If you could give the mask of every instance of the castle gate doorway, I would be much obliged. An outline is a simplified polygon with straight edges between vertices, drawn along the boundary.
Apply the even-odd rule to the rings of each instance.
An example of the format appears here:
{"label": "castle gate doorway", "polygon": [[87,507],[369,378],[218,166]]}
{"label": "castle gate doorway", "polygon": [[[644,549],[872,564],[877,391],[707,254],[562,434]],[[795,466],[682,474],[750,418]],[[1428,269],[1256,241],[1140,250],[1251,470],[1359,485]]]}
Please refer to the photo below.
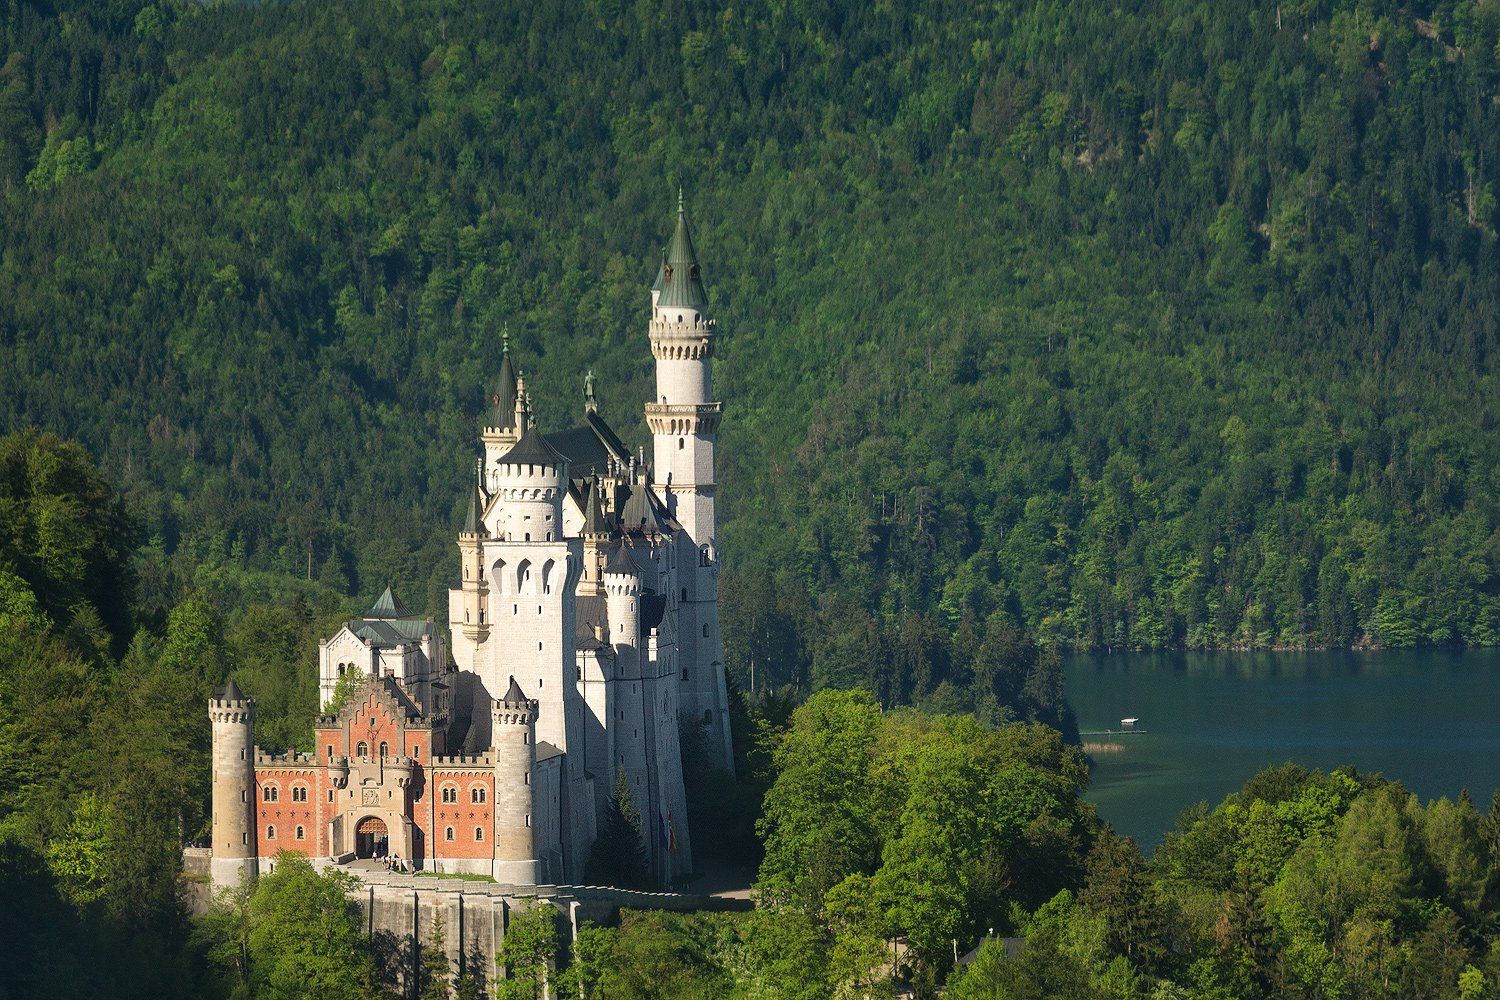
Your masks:
{"label": "castle gate doorway", "polygon": [[376,817],[367,817],[359,822],[356,828],[356,854],[359,859],[382,857],[388,854],[389,839],[387,827],[383,820]]}

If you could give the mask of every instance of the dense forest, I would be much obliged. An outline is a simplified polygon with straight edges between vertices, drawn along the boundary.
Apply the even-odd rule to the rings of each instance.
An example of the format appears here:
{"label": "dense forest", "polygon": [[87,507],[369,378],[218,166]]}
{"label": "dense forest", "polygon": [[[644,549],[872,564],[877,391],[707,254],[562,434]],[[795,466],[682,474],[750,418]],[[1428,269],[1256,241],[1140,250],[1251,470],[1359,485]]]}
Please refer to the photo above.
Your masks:
{"label": "dense forest", "polygon": [[1088,765],[1080,748],[1043,723],[999,721],[1030,710],[1020,701],[980,715],[883,708],[869,690],[822,690],[795,707],[771,695],[736,707],[738,783],[705,772],[686,754],[695,828],[720,830],[719,850],[757,863],[755,911],[737,914],[624,913],[616,927],[585,926],[571,943],[544,909],[513,920],[497,959],[507,976],[486,985],[450,965],[439,942],[426,942],[413,969],[409,946],[387,934],[370,935],[348,896],[351,876],[282,854],[273,872],[189,919],[179,847],[205,830],[209,771],[206,695],[229,669],[259,698],[265,743],[294,739],[308,724],[306,646],[332,622],[337,606],[253,604],[226,618],[209,593],[193,592],[155,625],[145,624],[131,552],[142,531],[82,447],[33,432],[0,438],[0,789],[0,997],[328,998],[462,1000],[556,996],[641,1000],[879,997],[906,983],[921,997],[1105,1000],[1235,1000],[1341,998],[1480,1000],[1500,996],[1500,794],[1483,814],[1465,794],[1421,804],[1394,780],[1347,771],[1323,775],[1289,765],[1261,772],[1219,806],[1189,809],[1149,860],[1100,822],[1085,799]]}
{"label": "dense forest", "polygon": [[37,426],[80,441],[101,460],[142,526],[143,614],[154,623],[195,588],[225,603],[376,594],[388,581],[437,616],[455,563],[451,534],[476,445],[476,421],[507,324],[548,427],[576,420],[583,371],[595,370],[605,411],[632,441],[645,440],[639,405],[651,395],[646,293],[679,184],[685,187],[723,336],[715,374],[727,405],[720,455],[726,644],[741,684],[869,687],[885,702],[945,706],[1011,695],[1018,682],[973,669],[990,635],[1025,627],[1047,648],[1492,644],[1500,639],[1500,442],[1494,357],[1500,322],[1495,171],[1500,163],[1500,9],[1488,2],[884,4],[394,3],[6,2],[0,21],[0,431]]}

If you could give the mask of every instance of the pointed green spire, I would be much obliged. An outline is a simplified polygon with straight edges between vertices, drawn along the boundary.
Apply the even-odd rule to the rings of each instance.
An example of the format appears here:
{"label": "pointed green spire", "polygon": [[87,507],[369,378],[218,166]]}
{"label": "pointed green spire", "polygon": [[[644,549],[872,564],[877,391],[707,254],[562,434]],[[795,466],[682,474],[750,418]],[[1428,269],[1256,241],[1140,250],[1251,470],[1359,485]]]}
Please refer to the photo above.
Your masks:
{"label": "pointed green spire", "polygon": [[658,308],[668,307],[689,308],[704,311],[707,306],[707,297],[687,219],[683,194],[680,187],[676,225],[667,249],[659,280],[661,293],[657,303]]}
{"label": "pointed green spire", "polygon": [[599,492],[599,479],[595,476],[590,478],[585,503],[585,512],[584,535],[604,535],[608,533],[608,528],[602,509]]}
{"label": "pointed green spire", "polygon": [[478,523],[477,496],[478,490],[477,486],[469,489],[469,499],[463,531],[468,534],[478,534]]}
{"label": "pointed green spire", "polygon": [[514,424],[517,386],[517,376],[510,355],[507,324],[503,330],[503,353],[499,372],[490,398],[491,408],[486,422],[490,427],[509,428]]}

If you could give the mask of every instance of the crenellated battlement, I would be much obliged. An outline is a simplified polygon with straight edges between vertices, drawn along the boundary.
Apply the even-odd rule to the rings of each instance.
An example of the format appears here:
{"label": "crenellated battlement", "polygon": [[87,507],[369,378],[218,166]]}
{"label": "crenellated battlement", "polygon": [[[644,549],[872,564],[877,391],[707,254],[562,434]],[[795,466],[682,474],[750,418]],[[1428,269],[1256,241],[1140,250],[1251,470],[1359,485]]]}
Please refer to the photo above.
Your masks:
{"label": "crenellated battlement", "polygon": [[687,435],[694,434],[712,434],[718,430],[722,417],[722,402],[712,402],[699,404],[685,404],[651,403],[646,405],[645,410],[648,425],[653,434]]}
{"label": "crenellated battlement", "polygon": [[444,769],[458,769],[491,768],[493,764],[493,758],[489,753],[479,754],[439,755],[432,758],[431,767],[434,771]]}
{"label": "crenellated battlement", "polygon": [[650,342],[654,357],[658,360],[694,360],[707,359],[713,356],[717,334],[716,321],[694,312],[691,320],[686,319],[666,318],[659,314],[653,317],[649,326]]}

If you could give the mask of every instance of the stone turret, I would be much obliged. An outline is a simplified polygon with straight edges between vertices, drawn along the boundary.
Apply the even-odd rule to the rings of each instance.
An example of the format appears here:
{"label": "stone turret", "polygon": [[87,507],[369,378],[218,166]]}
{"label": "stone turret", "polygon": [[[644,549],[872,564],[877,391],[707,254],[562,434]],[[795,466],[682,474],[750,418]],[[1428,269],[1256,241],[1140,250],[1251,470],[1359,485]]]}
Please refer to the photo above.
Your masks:
{"label": "stone turret", "polygon": [[619,675],[625,677],[639,676],[640,666],[639,634],[641,579],[641,570],[624,542],[618,542],[610,553],[604,566],[603,575],[607,612],[612,631],[608,639],[615,649]]}
{"label": "stone turret", "polygon": [[465,523],[458,536],[462,567],[463,621],[463,633],[471,640],[481,640],[489,633],[490,623],[487,619],[489,590],[483,567],[482,540],[490,535],[479,512],[482,508],[481,486],[477,483],[470,491]]}
{"label": "stone turret", "polygon": [[535,885],[539,869],[534,837],[534,809],[532,776],[535,760],[535,724],[539,703],[525,696],[512,675],[506,695],[494,702],[492,710],[492,736],[495,777],[494,835],[495,853],[493,876],[498,882],[516,885]]}
{"label": "stone turret", "polygon": [[255,817],[254,742],[253,732],[255,702],[242,694],[232,677],[208,701],[212,735],[212,794],[211,877],[215,886],[233,886],[258,873]]}
{"label": "stone turret", "polygon": [[524,428],[517,443],[498,459],[497,489],[504,514],[499,536],[509,541],[548,542],[562,539],[562,499],[567,480],[567,459],[548,443],[541,433],[530,421],[528,412],[524,409],[525,395],[523,390],[517,405],[517,424]]}

